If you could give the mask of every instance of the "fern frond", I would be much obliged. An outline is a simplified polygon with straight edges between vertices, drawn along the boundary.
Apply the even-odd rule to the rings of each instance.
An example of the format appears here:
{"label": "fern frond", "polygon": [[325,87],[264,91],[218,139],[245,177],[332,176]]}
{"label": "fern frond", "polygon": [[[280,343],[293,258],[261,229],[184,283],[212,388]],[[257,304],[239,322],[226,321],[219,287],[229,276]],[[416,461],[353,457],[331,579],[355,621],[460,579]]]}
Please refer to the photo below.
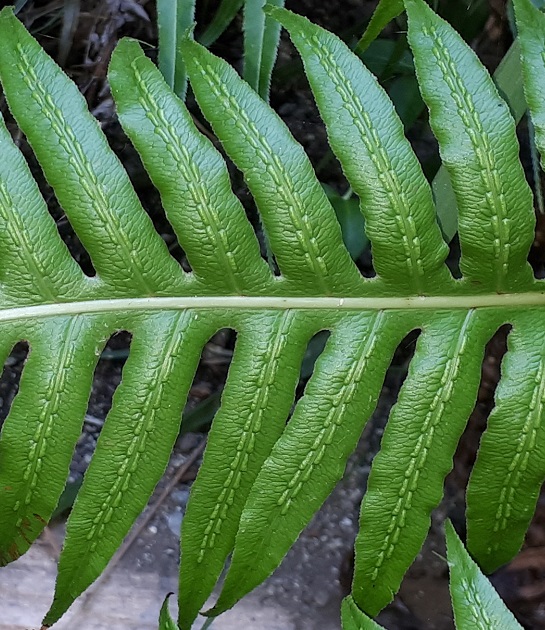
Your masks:
{"label": "fern frond", "polygon": [[[449,567],[451,596],[457,630],[520,630],[522,627],[506,607],[490,583],[475,564],[462,544],[451,523],[447,521],[445,525],[447,544],[447,555]],[[373,621],[359,609],[352,597],[349,596],[343,600],[341,611],[342,624],[343,630],[380,630],[384,628]]]}
{"label": "fern frond", "polygon": [[165,84],[154,65],[145,56],[136,42],[123,40],[112,57],[109,75],[120,119],[127,134],[140,153],[153,182],[160,191],[166,214],[191,265],[195,279],[199,281],[198,294],[250,294],[267,289],[273,291],[274,278],[260,255],[258,242],[240,202],[231,190],[226,164],[211,142],[197,130],[186,107]]}
{"label": "fern frond", "polygon": [[[519,162],[514,120],[482,65],[457,34],[421,0],[406,0],[410,40],[422,92],[458,202],[463,279],[453,279],[445,264],[448,249],[441,236],[431,192],[391,102],[361,61],[334,35],[279,7],[267,7],[268,18],[285,26],[300,52],[333,149],[361,203],[378,277],[365,281],[347,252],[334,211],[305,154],[281,120],[227,64],[193,41],[183,41],[182,53],[197,102],[229,156],[244,175],[258,208],[280,275],[275,277],[261,256],[257,237],[230,185],[226,163],[134,41],[123,41],[113,55],[109,76],[121,123],[140,155],[193,270],[187,274],[169,254],[76,88],[7,9],[0,13],[0,78],[11,112],[30,143],[66,215],[91,258],[97,276],[85,276],[61,240],[24,159],[0,120],[0,361],[23,339],[32,348],[0,440],[0,562],[7,563],[25,552],[50,517],[60,495],[84,415],[95,366],[106,340],[119,329],[132,333],[130,355],[68,525],[54,603],[44,622],[52,625],[103,570],[144,505],[165,468],[179,429],[182,408],[205,342],[225,326],[238,332],[233,362],[183,524],[179,627],[188,630],[209,596],[230,552],[232,563],[213,615],[225,610],[270,574],[336,483],[375,406],[389,363],[399,342],[411,331],[420,331],[415,354],[371,472],[362,510],[351,605],[373,615],[390,601],[423,542],[457,444],[476,399],[484,346],[500,325],[512,325],[501,383],[468,492],[469,547],[486,569],[508,560],[519,548],[543,480],[545,361],[542,325],[545,291],[526,261],[534,230],[531,193]],[[540,92],[532,64],[543,63],[545,29],[526,0],[516,0],[527,92],[542,152]],[[312,335],[325,330],[331,334],[303,394],[291,413],[303,354]]]}
{"label": "fern frond", "polygon": [[[477,460],[473,470],[467,492],[468,532],[468,547],[486,571],[492,571],[510,560],[519,550],[533,514],[545,472],[543,456],[545,448],[545,353],[540,313],[530,310],[518,317],[508,338],[508,352],[502,363],[502,378],[496,392],[496,404],[489,418],[487,430],[482,438]],[[528,2],[518,0],[515,4],[521,50],[525,92],[536,131],[536,143],[542,155],[544,148],[542,97],[538,96],[545,73],[543,53],[545,41],[545,16]]]}
{"label": "fern frond", "polygon": [[[416,70],[423,97],[430,111],[430,123],[438,141],[442,160],[450,176],[458,206],[458,230],[462,253],[460,264],[465,283],[499,292],[524,290],[532,285],[533,277],[527,258],[529,248],[534,238],[534,218],[532,196],[518,157],[519,149],[513,120],[505,103],[499,96],[491,78],[474,53],[446,22],[437,17],[425,4],[417,0],[405,2],[409,21],[409,42],[413,50]],[[436,88],[440,84],[444,87],[439,92]]]}

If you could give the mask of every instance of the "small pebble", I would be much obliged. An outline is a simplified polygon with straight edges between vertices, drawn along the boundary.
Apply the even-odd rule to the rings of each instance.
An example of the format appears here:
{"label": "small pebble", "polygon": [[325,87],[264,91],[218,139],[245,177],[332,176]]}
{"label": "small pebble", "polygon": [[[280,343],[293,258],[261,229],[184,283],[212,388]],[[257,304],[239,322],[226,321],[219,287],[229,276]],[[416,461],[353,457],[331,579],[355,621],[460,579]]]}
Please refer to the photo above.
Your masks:
{"label": "small pebble", "polygon": [[178,536],[180,535],[180,531],[182,520],[182,516],[181,512],[175,512],[168,515],[167,520],[167,524],[170,530],[174,535]]}
{"label": "small pebble", "polygon": [[314,593],[314,601],[319,607],[323,607],[324,606],[328,603],[329,599],[329,594],[326,590],[322,589],[317,589]]}

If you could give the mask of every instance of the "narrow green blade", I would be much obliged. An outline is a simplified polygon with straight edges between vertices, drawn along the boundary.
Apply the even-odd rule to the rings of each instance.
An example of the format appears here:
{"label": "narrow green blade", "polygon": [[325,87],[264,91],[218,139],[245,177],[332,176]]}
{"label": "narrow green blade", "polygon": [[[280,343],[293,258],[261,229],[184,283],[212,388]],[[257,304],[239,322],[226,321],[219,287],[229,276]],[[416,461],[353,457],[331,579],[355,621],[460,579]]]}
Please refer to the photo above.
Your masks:
{"label": "narrow green blade", "polygon": [[251,488],[265,460],[283,431],[293,402],[303,356],[309,339],[320,328],[312,329],[312,319],[288,310],[283,313],[265,313],[258,318],[243,318],[238,327],[238,337],[232,365],[222,397],[222,405],[213,422],[204,459],[192,491],[182,528],[179,609],[179,625],[182,630],[190,629],[195,618],[209,596],[224,566],[228,554],[232,551],[242,511]]}
{"label": "narrow green blade", "polygon": [[159,41],[159,68],[169,86],[181,99],[185,98],[187,87],[187,76],[183,59],[179,50],[179,42],[189,28],[193,26],[196,0],[157,0],[157,18]]}
{"label": "narrow green blade", "polygon": [[502,377],[495,394],[495,406],[491,413],[481,440],[477,460],[472,473],[467,493],[468,548],[484,570],[489,573],[511,560],[519,550],[535,510],[540,488],[545,478],[545,332],[541,313],[529,310],[516,315],[512,322],[513,328],[508,338],[508,351],[502,362]]}
{"label": "narrow green blade", "polygon": [[211,294],[246,294],[262,290],[273,283],[273,277],[265,261],[261,258],[259,244],[240,202],[231,189],[230,179],[224,159],[211,143],[196,127],[185,105],[171,91],[152,62],[146,58],[141,48],[135,41],[123,40],[114,53],[110,66],[109,77],[121,124],[141,156],[144,164],[154,184],[160,191],[165,212],[191,265],[192,271],[201,282],[200,292]]}
{"label": "narrow green blade", "polygon": [[172,619],[169,612],[168,603],[170,595],[168,595],[165,599],[162,606],[160,611],[159,624],[159,630],[179,630],[175,623]]}
{"label": "narrow green blade", "polygon": [[360,56],[378,36],[385,26],[403,12],[404,8],[403,0],[380,0],[364,33],[362,37],[353,51]]}
{"label": "narrow green blade", "polygon": [[87,317],[53,318],[26,327],[25,336],[29,341],[31,350],[21,378],[20,388],[3,427],[0,443],[0,566],[16,559],[26,551],[50,519],[65,485],[75,445],[80,435],[92,383],[94,369],[102,348],[112,329],[106,316]]}
{"label": "narrow green blade", "polygon": [[281,120],[236,73],[233,68],[198,44],[186,39],[182,45],[193,90],[201,109],[231,158],[244,175],[259,209],[271,247],[286,282],[286,291],[308,294],[314,292],[320,295],[346,295],[359,290],[365,284],[343,243],[341,231],[333,209],[316,177],[309,159]]}
{"label": "narrow green blade", "polygon": [[211,46],[226,29],[235,17],[244,4],[244,0],[222,0],[212,20],[206,29],[198,39],[201,44],[207,48]]}
{"label": "narrow green blade", "polygon": [[216,615],[231,607],[239,599],[263,581],[273,571],[341,477],[348,457],[355,447],[367,420],[375,406],[390,359],[404,332],[404,324],[393,314],[379,312],[346,315],[336,324],[323,352],[317,360],[314,372],[285,430],[262,467],[250,493],[242,514],[231,565],[219,599],[211,614]]}
{"label": "narrow green blade", "polygon": [[533,273],[527,261],[528,252],[534,238],[534,217],[532,196],[519,159],[519,150],[514,121],[505,102],[500,97],[489,74],[471,49],[453,29],[433,12],[423,0],[405,0],[409,20],[409,40],[415,59],[415,65],[423,98],[430,111],[430,123],[438,141],[442,160],[450,176],[459,211],[459,232],[462,255],[460,266],[466,285],[488,291],[492,288],[498,292],[526,290],[533,284]]}
{"label": "narrow green blade", "polygon": [[476,629],[491,630],[522,630],[522,627],[505,605],[490,583],[480,571],[476,563],[472,560],[462,544],[451,523],[447,521],[445,525],[447,544],[447,555],[450,572],[450,589],[456,626],[457,630],[472,630]]}
{"label": "narrow green blade", "polygon": [[403,126],[388,96],[357,56],[338,37],[300,17],[285,10],[269,9],[270,13],[287,28],[304,61],[306,71],[322,117],[326,124],[330,145],[341,163],[347,179],[361,201],[361,209],[365,217],[366,233],[372,244],[374,268],[388,289],[422,295],[454,284],[444,261],[449,252],[436,220],[431,191],[417,159],[404,134]]}
{"label": "narrow green blade", "polygon": [[[184,275],[179,265],[169,254],[165,244],[142,207],[126,173],[88,109],[84,98],[77,88],[31,36],[7,7],[0,14],[0,79],[8,105],[20,128],[25,134],[42,168],[73,228],[89,253],[99,278],[106,283],[103,294],[108,297],[113,290],[119,296],[170,294],[175,286],[181,291],[185,284]],[[95,290],[101,287],[95,278]]]}
{"label": "narrow green blade", "polygon": [[429,529],[431,512],[439,503],[443,495],[444,480],[451,468],[455,450],[476,400],[485,345],[497,326],[493,317],[476,310],[437,313],[425,325],[396,404],[393,408],[381,441],[381,450],[374,459],[361,509],[360,529],[355,546],[356,551],[353,590],[353,596],[358,606],[371,616],[375,615],[393,599],[407,570],[420,550]]}
{"label": "narrow green blade", "polygon": [[44,621],[47,626],[57,621],[79,595],[100,575],[147,502],[167,464],[179,430],[183,406],[199,360],[201,348],[216,329],[213,320],[195,319],[195,313],[186,310],[179,312],[167,311],[148,316],[137,325],[134,320],[128,329],[134,331],[130,355],[124,368],[122,382],[115,393],[112,407],[100,435],[97,446],[67,524],[67,535],[60,559],[54,602]]}
{"label": "narrow green blade", "polygon": [[543,52],[545,43],[545,14],[535,7],[530,0],[513,0],[515,11],[522,62],[522,74],[524,81],[524,90],[535,131],[535,141],[540,153],[542,168],[544,164],[545,148],[545,107],[543,97],[543,87],[545,80],[545,60]]}
{"label": "narrow green blade", "polygon": [[[249,84],[264,100],[268,101],[272,71],[276,60],[280,31],[280,27],[277,22],[267,17],[263,11],[265,0],[245,0],[244,7],[244,78]],[[267,0],[267,5],[283,6],[285,0]]]}

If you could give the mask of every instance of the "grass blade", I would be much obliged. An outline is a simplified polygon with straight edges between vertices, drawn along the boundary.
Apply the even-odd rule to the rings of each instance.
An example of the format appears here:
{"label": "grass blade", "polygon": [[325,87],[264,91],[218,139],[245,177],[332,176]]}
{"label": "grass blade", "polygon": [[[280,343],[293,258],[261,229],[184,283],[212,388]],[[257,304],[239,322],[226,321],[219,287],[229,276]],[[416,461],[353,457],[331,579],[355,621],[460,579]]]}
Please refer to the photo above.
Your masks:
{"label": "grass blade", "polygon": [[356,54],[361,55],[378,36],[387,24],[403,12],[404,8],[403,0],[380,0],[362,37],[357,44],[354,50]]}
{"label": "grass blade", "polygon": [[221,35],[227,28],[244,4],[244,0],[222,0],[222,1],[212,20],[198,40],[204,47],[210,47]]}
{"label": "grass blade", "polygon": [[[250,85],[264,100],[268,101],[271,77],[277,53],[280,31],[278,22],[266,16],[263,10],[266,0],[245,0],[244,17],[244,78]],[[266,4],[280,7],[284,6],[284,0],[269,0]]]}
{"label": "grass blade", "polygon": [[159,38],[159,68],[169,86],[180,98],[184,99],[187,87],[187,76],[183,59],[179,51],[179,43],[182,37],[193,24],[194,20],[196,0],[157,0],[157,14]]}

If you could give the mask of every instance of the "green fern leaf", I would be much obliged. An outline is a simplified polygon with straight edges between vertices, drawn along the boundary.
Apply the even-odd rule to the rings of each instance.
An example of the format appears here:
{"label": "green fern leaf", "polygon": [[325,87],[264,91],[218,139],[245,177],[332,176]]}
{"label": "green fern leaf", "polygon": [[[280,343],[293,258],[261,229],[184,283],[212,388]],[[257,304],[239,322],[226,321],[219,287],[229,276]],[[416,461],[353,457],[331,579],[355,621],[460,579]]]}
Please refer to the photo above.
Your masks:
{"label": "green fern leaf", "polygon": [[[484,569],[490,572],[507,562],[519,551],[534,511],[545,472],[544,454],[545,450],[545,353],[540,326],[540,314],[530,311],[518,317],[508,340],[509,351],[502,362],[502,379],[496,392],[496,404],[488,420],[488,428],[481,441],[478,457],[472,473],[467,493],[468,533],[468,548]],[[536,132],[536,143],[542,155],[545,148],[542,99],[538,92],[545,78],[545,64],[543,56],[543,46],[545,42],[545,16],[529,2],[520,1],[515,4],[524,75],[525,95],[530,106]]]}
{"label": "green fern leaf", "polygon": [[450,572],[450,588],[456,626],[458,630],[480,629],[484,630],[521,630],[522,626],[517,622],[513,615],[506,607],[495,590],[466,551],[451,523],[446,521],[447,554]]}
{"label": "green fern leaf", "polygon": [[405,0],[409,22],[409,41],[414,54],[416,71],[423,97],[430,110],[430,123],[438,141],[442,160],[449,174],[458,205],[460,242],[462,251],[460,266],[465,283],[485,291],[521,291],[530,287],[533,281],[531,270],[527,261],[527,254],[534,237],[534,217],[531,193],[518,157],[519,149],[513,120],[505,103],[499,96],[491,78],[472,50],[452,28],[432,11],[423,0]]}
{"label": "green fern leaf", "polygon": [[359,59],[334,35],[287,11],[269,9],[270,14],[276,17],[289,31],[302,57],[321,114],[326,124],[331,146],[340,161],[348,181],[361,200],[361,207],[366,223],[366,232],[372,244],[374,266],[380,279],[392,292],[423,295],[455,285],[444,263],[448,251],[436,222],[431,191],[416,157],[403,133],[403,126],[385,92]]}
{"label": "green fern leaf", "polygon": [[[2,58],[0,62],[0,75],[9,107],[32,147],[61,205],[83,244],[90,253],[93,265],[104,286],[103,295],[108,296],[113,291],[117,295],[168,295],[176,288],[180,291],[185,284],[182,270],[169,255],[166,247],[142,207],[121,164],[109,147],[95,120],[88,111],[84,98],[58,67],[50,62],[45,53],[13,16],[3,13]],[[87,288],[88,296],[94,282],[88,281],[80,290]]]}
{"label": "green fern leaf", "polygon": [[342,475],[348,456],[354,449],[365,424],[376,404],[385,373],[395,349],[403,336],[403,324],[395,313],[377,312],[345,317],[336,324],[323,354],[317,361],[312,378],[305,391],[305,396],[297,407],[283,434],[277,442],[255,481],[242,514],[231,566],[213,614],[218,614],[231,606],[243,595],[263,581],[276,567],[314,513],[327,497]]}
{"label": "green fern leaf", "polygon": [[[187,40],[182,44],[192,87],[200,107],[232,160],[243,173],[261,214],[270,244],[287,286],[283,289],[293,294],[307,293],[310,286],[319,295],[350,295],[363,289],[362,279],[342,242],[342,235],[332,207],[314,173],[309,159],[281,120],[236,73],[227,63],[217,58],[197,43]],[[273,208],[271,198],[279,201]]]}
{"label": "green fern leaf", "polygon": [[170,616],[168,605],[169,595],[165,599],[161,608],[159,620],[159,630],[177,630],[177,626]]}
{"label": "green fern leaf", "polygon": [[[512,614],[506,607],[490,583],[471,559],[457,535],[451,523],[447,520],[446,525],[447,553],[450,575],[450,588],[456,626],[457,630],[521,630],[520,626]],[[373,621],[358,608],[353,598],[349,596],[343,600],[341,611],[342,624],[343,630],[379,630],[383,628]]]}
{"label": "green fern leaf", "polygon": [[351,596],[347,596],[343,601],[341,607],[341,618],[343,630],[384,630],[383,627],[374,622],[359,609]]}
{"label": "green fern leaf", "polygon": [[[358,58],[336,37],[279,7],[268,7],[268,16],[286,27],[301,55],[333,148],[359,199],[378,277],[364,281],[345,247],[335,213],[305,154],[279,118],[228,65],[191,40],[183,41],[182,52],[197,102],[253,194],[280,273],[275,277],[260,255],[258,239],[231,188],[225,162],[134,41],[122,41],[111,60],[110,81],[122,125],[160,193],[165,212],[193,269],[186,274],[169,254],[76,88],[7,9],[0,13],[0,78],[11,112],[30,143],[73,228],[91,257],[96,276],[86,277],[64,246],[23,158],[0,120],[0,360],[5,360],[14,344],[25,339],[32,348],[0,440],[0,563],[5,564],[25,552],[47,522],[62,491],[90,392],[94,368],[106,340],[119,329],[132,333],[130,355],[68,525],[53,605],[43,622],[52,625],[102,572],[145,504],[165,468],[178,431],[184,402],[204,344],[219,329],[229,327],[238,333],[233,362],[183,524],[178,626],[188,630],[209,596],[231,552],[233,559],[213,615],[231,606],[272,572],[337,482],[375,405],[392,355],[405,334],[420,330],[416,352],[371,470],[357,543],[353,597],[342,606],[345,623],[364,628],[358,608],[372,616],[390,601],[423,542],[457,444],[475,401],[484,346],[500,325],[512,325],[502,379],[468,494],[469,547],[486,569],[510,558],[519,547],[543,478],[543,425],[544,355],[541,326],[544,292],[525,259],[533,237],[532,198],[518,158],[514,121],[484,68],[455,32],[421,0],[406,0],[410,41],[423,94],[458,203],[463,279],[453,280],[445,264],[447,250],[436,220],[432,194],[388,97]],[[545,25],[526,17],[531,8],[521,0],[516,3],[529,101],[539,134],[539,87],[528,70],[543,44]],[[309,339],[321,330],[331,333],[303,395],[292,410],[301,363]]]}
{"label": "green fern leaf", "polygon": [[184,104],[172,94],[155,67],[145,56],[136,41],[123,40],[112,57],[109,76],[120,119],[125,131],[140,153],[153,182],[161,192],[162,200],[167,216],[190,263],[195,277],[200,281],[199,294],[246,294],[267,288],[273,292],[273,278],[265,262],[260,256],[258,242],[240,202],[232,192],[225,162],[210,141],[198,132]]}

